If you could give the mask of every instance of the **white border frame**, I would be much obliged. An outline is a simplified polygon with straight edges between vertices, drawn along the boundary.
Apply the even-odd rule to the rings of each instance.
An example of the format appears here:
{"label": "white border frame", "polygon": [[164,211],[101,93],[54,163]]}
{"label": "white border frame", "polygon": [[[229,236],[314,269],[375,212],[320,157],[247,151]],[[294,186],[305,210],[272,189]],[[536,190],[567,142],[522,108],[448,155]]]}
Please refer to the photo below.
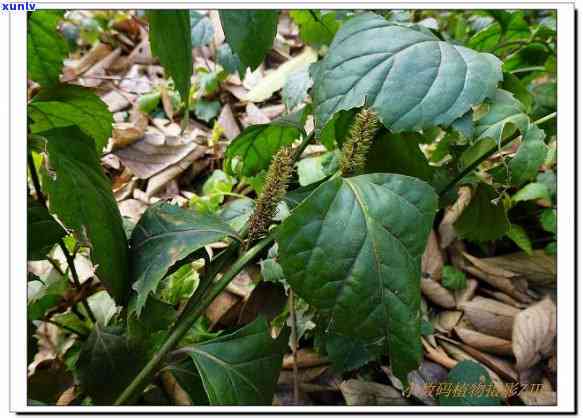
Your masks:
{"label": "white border frame", "polygon": [[[5,266],[9,266],[10,292],[5,292],[4,317],[10,316],[10,411],[32,413],[214,413],[353,413],[380,413],[389,414],[412,413],[501,413],[505,414],[532,413],[571,413],[575,411],[575,388],[571,386],[575,379],[575,341],[574,328],[576,271],[574,266],[575,232],[575,182],[575,116],[574,112],[575,58],[574,52],[575,28],[574,3],[563,2],[559,3],[528,2],[518,3],[491,2],[375,3],[336,2],[332,3],[308,2],[293,3],[275,2],[163,2],[55,2],[36,2],[38,9],[145,9],[152,8],[229,9],[255,8],[260,9],[342,8],[441,9],[557,9],[558,45],[558,159],[560,166],[558,173],[558,287],[557,291],[558,327],[558,405],[533,407],[516,406],[492,407],[329,407],[325,406],[307,407],[181,407],[177,406],[159,407],[86,407],[28,406],[26,396],[26,283],[26,213],[26,51],[26,20],[24,12],[0,13],[0,35],[5,41],[0,47],[9,57],[9,68],[1,67],[2,80],[8,80],[9,103],[3,100],[0,114],[5,120],[5,127],[10,126],[9,135],[0,144],[6,149],[0,156],[0,167],[9,171],[0,177],[5,190],[10,189],[9,208],[3,205],[1,209],[5,215],[4,231],[9,231],[10,239],[1,255]],[[9,358],[3,345],[4,358]]]}

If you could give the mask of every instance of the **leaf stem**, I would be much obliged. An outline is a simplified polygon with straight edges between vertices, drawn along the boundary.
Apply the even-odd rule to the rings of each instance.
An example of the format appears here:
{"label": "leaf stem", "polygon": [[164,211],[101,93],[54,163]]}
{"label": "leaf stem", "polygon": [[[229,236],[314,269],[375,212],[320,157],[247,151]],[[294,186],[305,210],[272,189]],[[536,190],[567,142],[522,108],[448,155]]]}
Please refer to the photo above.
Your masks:
{"label": "leaf stem", "polygon": [[553,113],[547,115],[533,122],[534,125],[538,125],[548,121],[556,117],[557,116],[557,112],[553,112]]}
{"label": "leaf stem", "polygon": [[274,234],[272,234],[260,241],[253,247],[241,256],[237,260],[222,277],[211,286],[208,292],[200,297],[200,302],[186,315],[182,315],[176,323],[165,342],[157,352],[117,399],[114,404],[117,406],[132,403],[135,399],[148,384],[156,372],[159,364],[190,329],[211,303],[227,286],[244,267],[250,262],[265,248],[274,241]]}
{"label": "leaf stem", "polygon": [[[42,191],[38,175],[31,152],[28,152],[27,156],[30,174],[31,174],[31,178],[35,191],[37,199],[44,208],[48,210],[46,199]],[[77,271],[75,266],[73,257],[67,248],[62,238],[58,240],[58,244],[65,257],[73,279],[74,286],[77,291],[80,291],[81,285]],[[96,323],[96,319],[85,297],[81,302],[87,313],[92,323]]]}

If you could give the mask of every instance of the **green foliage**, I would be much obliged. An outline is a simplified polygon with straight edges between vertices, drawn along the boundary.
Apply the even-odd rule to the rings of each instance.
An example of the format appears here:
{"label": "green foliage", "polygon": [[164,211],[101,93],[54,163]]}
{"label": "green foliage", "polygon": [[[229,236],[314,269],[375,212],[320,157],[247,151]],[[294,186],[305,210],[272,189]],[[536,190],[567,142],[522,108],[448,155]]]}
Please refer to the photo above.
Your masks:
{"label": "green foliage", "polygon": [[111,405],[117,396],[131,381],[145,363],[144,347],[138,346],[123,335],[123,330],[119,328],[103,328],[97,324],[87,340],[83,343],[77,364],[79,382],[82,389],[91,398],[95,405]]}
{"label": "green foliage", "polygon": [[266,319],[259,318],[252,323],[231,334],[220,337],[205,343],[189,347],[189,354],[202,378],[204,387],[211,405],[271,405],[273,394],[280,370],[283,354],[286,350],[288,337],[287,333],[282,333],[275,341],[271,337]]}
{"label": "green foliage", "polygon": [[189,103],[190,82],[193,73],[192,44],[190,17],[188,10],[148,10],[147,13],[149,19],[150,35],[150,42],[153,54],[158,56],[168,75],[171,76],[177,89],[185,103]]}
{"label": "green foliage", "polygon": [[259,66],[272,46],[276,34],[279,12],[274,10],[226,10],[224,9],[219,11],[222,27],[225,33],[226,39],[233,52],[236,53],[240,61],[239,73],[243,74],[248,66],[252,71]]}
{"label": "green foliage", "polygon": [[[441,41],[429,32],[393,24],[374,14],[366,13],[355,16],[347,21],[337,33],[328,53],[319,63],[312,65],[314,112],[316,130],[320,131],[336,112],[361,106],[365,103],[377,112],[382,123],[393,132],[418,129],[435,125],[447,125],[467,112],[471,107],[494,95],[497,83],[502,80],[501,63],[495,56],[476,52],[469,49]],[[398,58],[399,66],[393,65]]]}
{"label": "green foliage", "polygon": [[330,44],[340,26],[340,22],[337,18],[335,11],[296,10],[292,10],[289,15],[299,27],[300,31],[300,38],[307,44],[317,47]]}
{"label": "green foliage", "polygon": [[505,235],[510,227],[505,208],[503,202],[497,200],[497,195],[495,191],[492,187],[482,183],[476,189],[470,203],[459,218],[454,225],[456,231],[461,237],[472,241],[481,242],[493,240],[497,239]]}
{"label": "green foliage", "polygon": [[[473,361],[465,360],[458,363],[448,374],[447,383],[454,385],[459,385],[467,390],[465,394],[456,395],[455,393],[443,394],[439,396],[439,405],[444,406],[495,406],[500,405],[500,400],[495,390],[496,396],[487,396],[493,386],[492,380],[486,370],[479,364]],[[473,394],[469,391],[472,385],[481,385],[485,388],[481,393]]]}
{"label": "green foliage", "polygon": [[125,234],[117,203],[113,196],[111,183],[103,173],[93,140],[75,127],[51,129],[42,133],[47,139],[47,146],[50,168],[43,171],[43,183],[49,198],[51,212],[57,215],[67,228],[74,231],[81,240],[89,243],[91,250],[91,259],[97,267],[96,274],[118,304],[124,305],[129,295],[128,250]]}
{"label": "green foliage", "polygon": [[[370,174],[346,179],[336,178],[322,184],[286,218],[278,232],[279,261],[292,288],[311,305],[315,306],[327,320],[327,329],[341,335],[355,336],[369,341],[384,337],[390,346],[392,368],[403,379],[408,372],[417,367],[421,358],[419,310],[420,296],[419,289],[420,261],[437,206],[437,199],[431,187],[422,181],[406,176],[386,174]],[[338,237],[351,237],[339,246]]]}
{"label": "green foliage", "polygon": [[452,290],[457,290],[465,288],[467,285],[467,280],[465,274],[454,267],[449,265],[444,265],[442,273],[442,285],[446,288]]}
{"label": "green foliage", "polygon": [[40,260],[45,259],[47,254],[60,239],[64,237],[66,233],[63,229],[50,214],[46,208],[32,198],[28,197],[27,206],[27,260]]}
{"label": "green foliage", "polygon": [[68,48],[65,40],[57,30],[58,23],[62,18],[63,14],[63,10],[39,10],[33,12],[28,15],[27,34],[27,56],[28,74],[29,78],[37,82],[43,86],[49,87],[58,84],[63,62],[68,53]]}
{"label": "green foliage", "polygon": [[54,128],[60,128],[72,126],[76,126],[87,135],[93,138],[99,154],[107,144],[108,140],[112,135],[112,128],[113,118],[106,105],[93,91],[79,86],[61,84],[49,89],[44,89],[28,104],[28,116],[34,121],[30,126],[31,132],[41,134]]}
{"label": "green foliage", "polygon": [[191,43],[194,48],[204,46],[208,44],[212,41],[214,34],[214,27],[210,19],[193,10],[190,10]]}
{"label": "green foliage", "polygon": [[[71,11],[57,30],[63,12],[41,11],[28,15],[28,76],[34,82],[28,106],[29,197],[28,208],[28,261],[48,260],[30,264],[27,287],[29,362],[37,350],[37,321],[50,321],[61,330],[54,334],[56,359],[29,377],[29,397],[53,405],[62,391],[76,383],[82,396],[74,402],[84,405],[166,404],[170,401],[158,386],[172,375],[194,405],[271,405],[287,346],[313,347],[331,361],[331,373],[346,373],[366,379],[377,371],[366,364],[377,360],[404,383],[419,366],[423,355],[421,337],[435,334],[420,288],[421,262],[437,211],[454,204],[459,185],[470,185],[473,195],[453,225],[459,238],[471,241],[466,249],[495,256],[511,251],[556,253],[556,15],[550,12],[491,10],[474,11],[397,10],[375,13],[350,10],[292,10],[282,21],[284,30],[289,18],[299,27],[299,38],[308,49],[315,48],[320,62],[291,71],[260,107],[283,102],[285,115],[266,124],[249,126],[229,143],[222,137],[223,127],[215,121],[208,149],[215,152],[209,172],[179,178],[193,196],[185,209],[162,201],[150,206],[136,223],[123,224],[110,182],[101,169],[100,155],[112,134],[113,117],[96,93],[78,86],[58,83],[68,44],[86,49],[98,42],[112,42],[134,16],[124,12],[97,12],[84,21]],[[218,12],[227,42],[217,46],[212,18],[192,10],[148,10],[150,46],[165,69],[173,111],[184,112],[183,129],[192,117],[211,126],[225,103],[230,105],[239,120],[241,105],[233,103],[232,73],[256,69],[264,62],[269,73],[286,54],[296,55],[296,43],[283,30],[271,55],[280,13],[274,10],[223,10]],[[475,362],[462,361],[450,372],[447,383],[454,385],[492,384],[488,372]],[[238,288],[236,277],[252,280],[252,292],[217,321],[214,308],[227,306],[217,297]],[[442,405],[500,405],[498,397],[442,395],[435,399]],[[137,108],[153,117],[163,114],[159,88],[138,97]],[[466,275],[446,263],[440,284],[453,292],[467,287]],[[202,47],[216,65],[193,65],[193,49]],[[294,312],[296,335],[292,341],[287,330]],[[65,258],[55,246],[62,238],[69,253]],[[73,255],[82,284],[72,280]],[[257,313],[270,312],[270,324]],[[224,172],[216,168],[224,154]]]}
{"label": "green foliage", "polygon": [[226,224],[215,216],[197,214],[191,211],[172,205],[161,203],[152,206],[144,213],[133,232],[129,242],[131,249],[131,266],[133,289],[137,292],[136,313],[140,316],[149,294],[157,289],[159,283],[171,267],[180,262],[206,245],[230,237],[239,239],[237,234]]}
{"label": "green foliage", "polygon": [[230,143],[225,154],[225,171],[230,174],[238,174],[244,176],[253,176],[268,168],[273,155],[280,149],[285,146],[291,144],[300,137],[302,127],[296,123],[291,123],[287,120],[279,119],[268,124],[254,125],[248,127],[236,138]]}

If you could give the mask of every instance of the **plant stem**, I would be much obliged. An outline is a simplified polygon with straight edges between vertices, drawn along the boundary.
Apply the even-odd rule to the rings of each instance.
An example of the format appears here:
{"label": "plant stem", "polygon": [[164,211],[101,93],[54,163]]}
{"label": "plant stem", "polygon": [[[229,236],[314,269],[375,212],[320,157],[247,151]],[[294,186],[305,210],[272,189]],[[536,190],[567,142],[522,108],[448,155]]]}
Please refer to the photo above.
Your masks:
{"label": "plant stem", "polygon": [[298,359],[297,354],[298,346],[297,329],[296,316],[294,294],[293,290],[290,287],[289,294],[289,305],[291,324],[291,338],[292,344],[293,366],[293,385],[294,404],[299,406],[299,395],[298,372]]}
{"label": "plant stem", "polygon": [[262,240],[240,257],[237,260],[223,276],[211,286],[209,291],[200,298],[200,303],[187,315],[182,315],[173,328],[165,342],[158,351],[116,400],[114,405],[118,406],[133,402],[135,399],[149,383],[156,372],[158,365],[191,328],[199,317],[204,313],[206,309],[212,302],[227,286],[246,265],[253,260],[255,256],[271,243],[274,241],[274,233]]}
{"label": "plant stem", "polygon": [[557,116],[557,112],[554,112],[541,118],[532,123],[535,125],[538,125],[543,123],[556,117]]}
{"label": "plant stem", "polygon": [[300,144],[296,150],[294,156],[294,161],[298,161],[302,154],[305,150],[311,141],[314,137],[314,132],[309,133],[311,134],[305,136]]}
{"label": "plant stem", "polygon": [[[31,178],[35,191],[37,199],[45,209],[48,209],[45,196],[42,192],[38,175],[31,152],[28,152],[27,157]],[[74,262],[74,258],[68,250],[62,238],[58,240],[58,244],[62,251],[65,257],[73,279],[75,289],[78,291],[81,289],[81,285],[77,271]],[[83,305],[92,323],[96,322],[95,317],[85,297],[81,302]]]}

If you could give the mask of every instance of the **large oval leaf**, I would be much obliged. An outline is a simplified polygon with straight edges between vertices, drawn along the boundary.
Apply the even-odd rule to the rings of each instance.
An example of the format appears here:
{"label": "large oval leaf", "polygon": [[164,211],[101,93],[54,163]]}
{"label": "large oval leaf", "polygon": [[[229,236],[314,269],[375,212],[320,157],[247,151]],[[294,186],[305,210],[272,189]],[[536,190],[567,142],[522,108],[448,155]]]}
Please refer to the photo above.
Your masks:
{"label": "large oval leaf", "polygon": [[393,371],[401,377],[418,366],[422,352],[420,344],[420,264],[437,206],[437,196],[427,183],[411,177],[394,174],[369,174],[350,178],[336,178],[324,183],[296,208],[281,226],[277,239],[279,246],[279,261],[292,288],[303,298],[318,309],[328,322],[326,330],[342,335],[356,336],[368,341],[388,338]]}
{"label": "large oval leaf", "polygon": [[379,113],[379,117],[385,126],[393,131],[413,130],[436,125],[447,125],[464,114],[473,106],[494,95],[497,83],[502,80],[501,63],[495,56],[485,53],[479,53],[467,48],[441,41],[428,31],[422,31],[388,22],[378,15],[367,13],[348,20],[337,33],[326,57],[319,63],[311,67],[314,84],[313,94],[315,110],[316,130],[320,131],[336,112],[362,106],[366,103]]}
{"label": "large oval leaf", "polygon": [[210,215],[200,215],[191,210],[183,209],[177,206],[161,203],[150,207],[144,214],[134,229],[130,238],[131,256],[131,270],[134,290],[138,293],[136,303],[136,311],[139,316],[149,294],[157,289],[158,284],[172,266],[205,245],[222,240],[227,237],[238,237],[236,232],[225,223],[218,218]]}
{"label": "large oval leaf", "polygon": [[128,247],[120,213],[113,195],[110,181],[103,173],[93,140],[75,127],[51,129],[43,133],[47,140],[47,149],[49,157],[50,170],[43,170],[43,184],[49,196],[50,211],[56,214],[66,227],[72,229],[90,244],[92,261],[97,268],[96,274],[118,304],[125,304],[129,293],[128,260]]}

